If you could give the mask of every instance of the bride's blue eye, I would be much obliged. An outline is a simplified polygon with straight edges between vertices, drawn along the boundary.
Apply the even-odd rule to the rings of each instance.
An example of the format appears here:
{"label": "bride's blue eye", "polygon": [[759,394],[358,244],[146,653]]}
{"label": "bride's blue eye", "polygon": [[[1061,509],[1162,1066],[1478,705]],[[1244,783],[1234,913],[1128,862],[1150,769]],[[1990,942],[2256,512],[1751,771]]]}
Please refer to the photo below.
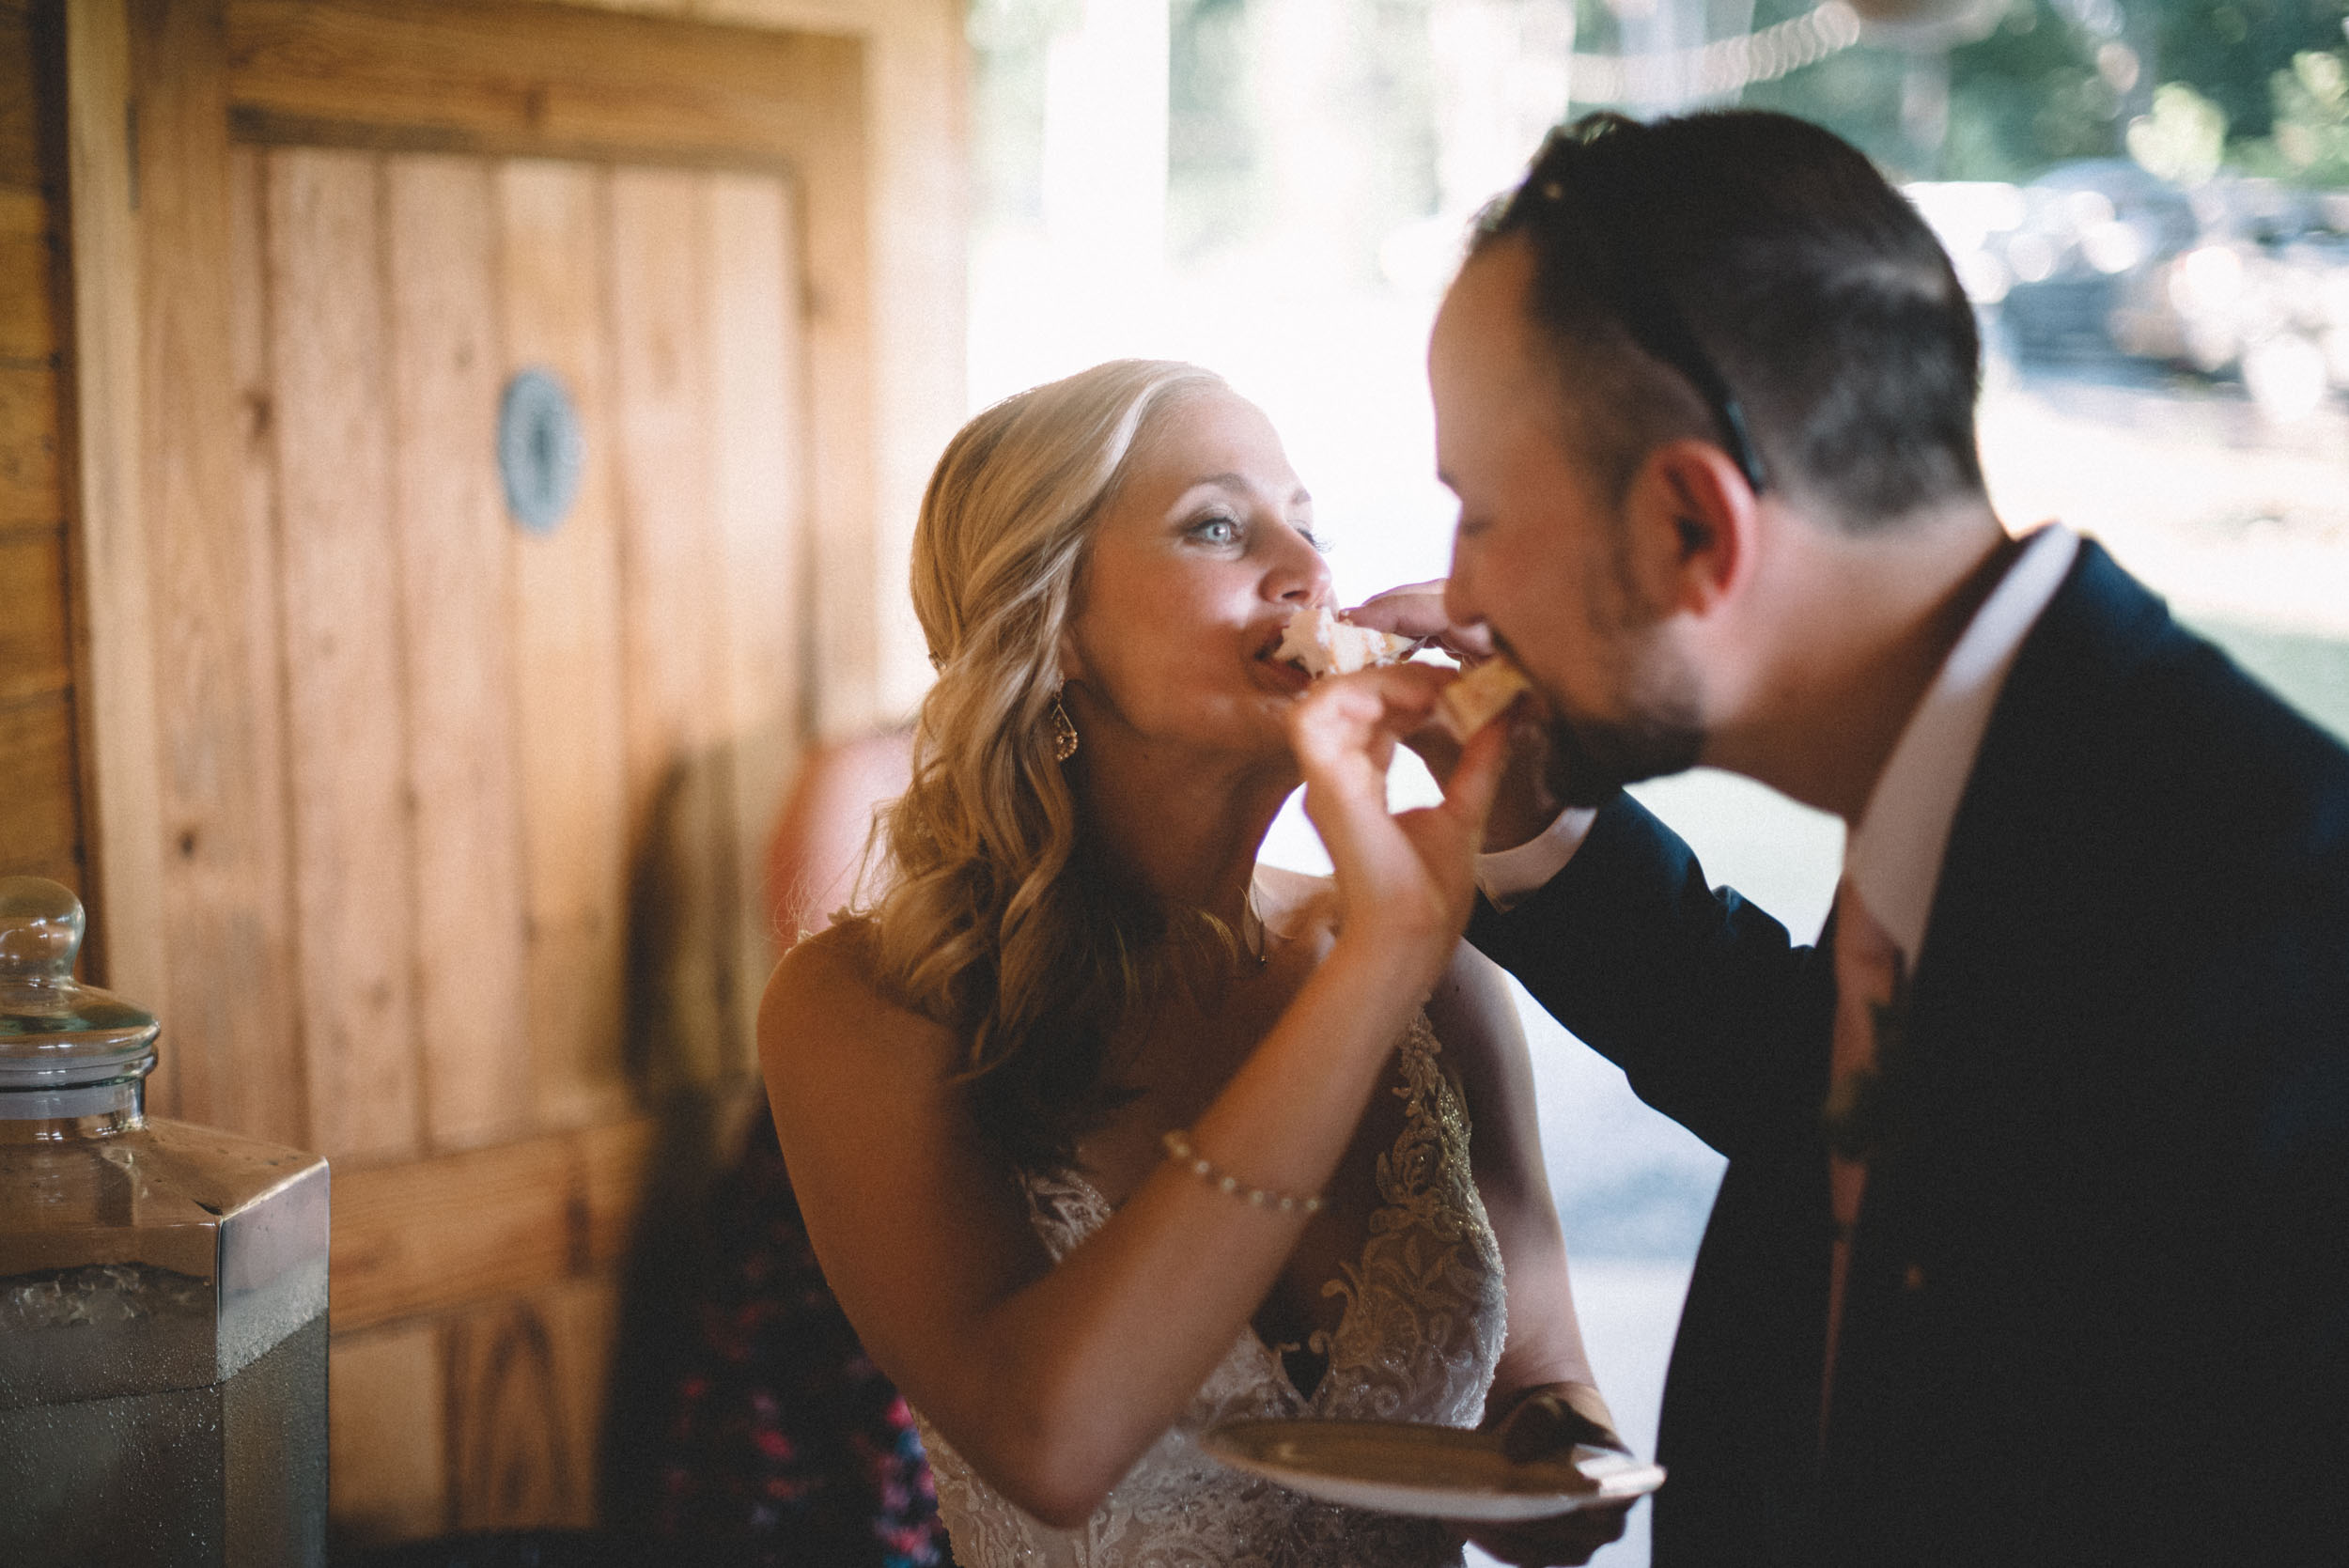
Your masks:
{"label": "bride's blue eye", "polygon": [[1221,545],[1237,543],[1241,536],[1241,526],[1238,520],[1228,515],[1218,513],[1205,518],[1194,523],[1190,531],[1191,536],[1210,544]]}

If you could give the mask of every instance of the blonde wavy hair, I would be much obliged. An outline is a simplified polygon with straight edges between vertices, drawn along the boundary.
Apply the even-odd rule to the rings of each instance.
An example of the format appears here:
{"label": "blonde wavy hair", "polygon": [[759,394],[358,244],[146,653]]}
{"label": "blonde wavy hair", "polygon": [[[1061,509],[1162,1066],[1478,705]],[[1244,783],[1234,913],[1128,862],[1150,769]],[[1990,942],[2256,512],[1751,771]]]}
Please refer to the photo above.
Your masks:
{"label": "blonde wavy hair", "polygon": [[979,1126],[1013,1163],[1034,1169],[1068,1163],[1080,1135],[1123,1095],[1107,1050],[1120,1022],[1175,970],[1174,955],[1197,937],[1228,946],[1221,923],[1158,908],[1100,860],[1084,833],[1067,769],[1054,755],[1050,710],[1062,681],[1058,654],[1094,530],[1152,431],[1178,403],[1226,385],[1211,372],[1174,361],[1114,361],[1007,398],[975,416],[949,443],[926,489],[913,546],[912,597],[939,677],[919,709],[909,790],[880,815],[863,918],[874,937],[879,979],[904,1004],[957,1031],[967,1044],[962,1071]]}

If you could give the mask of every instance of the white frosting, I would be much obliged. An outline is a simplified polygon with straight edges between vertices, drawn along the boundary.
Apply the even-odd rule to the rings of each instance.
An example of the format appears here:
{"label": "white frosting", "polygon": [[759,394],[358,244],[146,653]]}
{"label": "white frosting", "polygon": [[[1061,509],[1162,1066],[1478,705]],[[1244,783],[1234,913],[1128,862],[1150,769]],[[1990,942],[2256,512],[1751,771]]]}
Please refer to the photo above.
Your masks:
{"label": "white frosting", "polygon": [[1411,639],[1342,621],[1327,607],[1315,606],[1297,610],[1288,621],[1275,659],[1299,664],[1316,678],[1330,674],[1349,674],[1371,666],[1399,662],[1414,646]]}

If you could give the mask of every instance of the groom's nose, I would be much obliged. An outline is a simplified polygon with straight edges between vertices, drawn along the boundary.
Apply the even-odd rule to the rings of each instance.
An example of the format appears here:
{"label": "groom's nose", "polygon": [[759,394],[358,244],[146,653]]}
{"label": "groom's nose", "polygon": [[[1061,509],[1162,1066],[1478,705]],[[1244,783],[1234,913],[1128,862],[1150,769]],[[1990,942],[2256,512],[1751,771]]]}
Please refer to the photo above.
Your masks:
{"label": "groom's nose", "polygon": [[1443,594],[1443,604],[1446,616],[1455,629],[1482,625],[1483,614],[1475,589],[1470,554],[1456,537]]}
{"label": "groom's nose", "polygon": [[1496,647],[1490,625],[1486,621],[1473,578],[1463,553],[1455,544],[1451,575],[1446,579],[1443,595],[1444,613],[1451,626],[1444,638],[1446,645],[1454,651],[1472,658],[1489,657]]}

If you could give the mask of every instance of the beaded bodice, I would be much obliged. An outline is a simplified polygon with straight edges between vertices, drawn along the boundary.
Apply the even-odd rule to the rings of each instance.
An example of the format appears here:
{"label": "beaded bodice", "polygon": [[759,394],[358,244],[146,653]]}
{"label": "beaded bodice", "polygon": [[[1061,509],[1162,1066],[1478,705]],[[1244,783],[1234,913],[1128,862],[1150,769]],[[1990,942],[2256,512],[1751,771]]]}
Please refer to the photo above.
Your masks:
{"label": "beaded bodice", "polygon": [[[1415,1568],[1458,1562],[1458,1550],[1440,1525],[1322,1504],[1219,1465],[1199,1448],[1199,1435],[1221,1421],[1245,1418],[1387,1419],[1471,1425],[1477,1419],[1505,1337],[1505,1303],[1500,1250],[1470,1171],[1468,1117],[1425,1017],[1416,1017],[1398,1050],[1394,1093],[1403,1103],[1405,1128],[1375,1172],[1380,1203],[1360,1257],[1323,1288],[1345,1301],[1337,1327],[1314,1336],[1310,1348],[1328,1358],[1327,1371],[1309,1397],[1297,1389],[1274,1349],[1248,1328],[1207,1379],[1179,1421],[1151,1447],[1082,1527],[1054,1530],[1023,1513],[987,1484],[917,1413],[957,1560],[964,1568]],[[1027,1177],[1031,1220],[1056,1261],[1109,1219],[1109,1204],[1079,1176]]]}

